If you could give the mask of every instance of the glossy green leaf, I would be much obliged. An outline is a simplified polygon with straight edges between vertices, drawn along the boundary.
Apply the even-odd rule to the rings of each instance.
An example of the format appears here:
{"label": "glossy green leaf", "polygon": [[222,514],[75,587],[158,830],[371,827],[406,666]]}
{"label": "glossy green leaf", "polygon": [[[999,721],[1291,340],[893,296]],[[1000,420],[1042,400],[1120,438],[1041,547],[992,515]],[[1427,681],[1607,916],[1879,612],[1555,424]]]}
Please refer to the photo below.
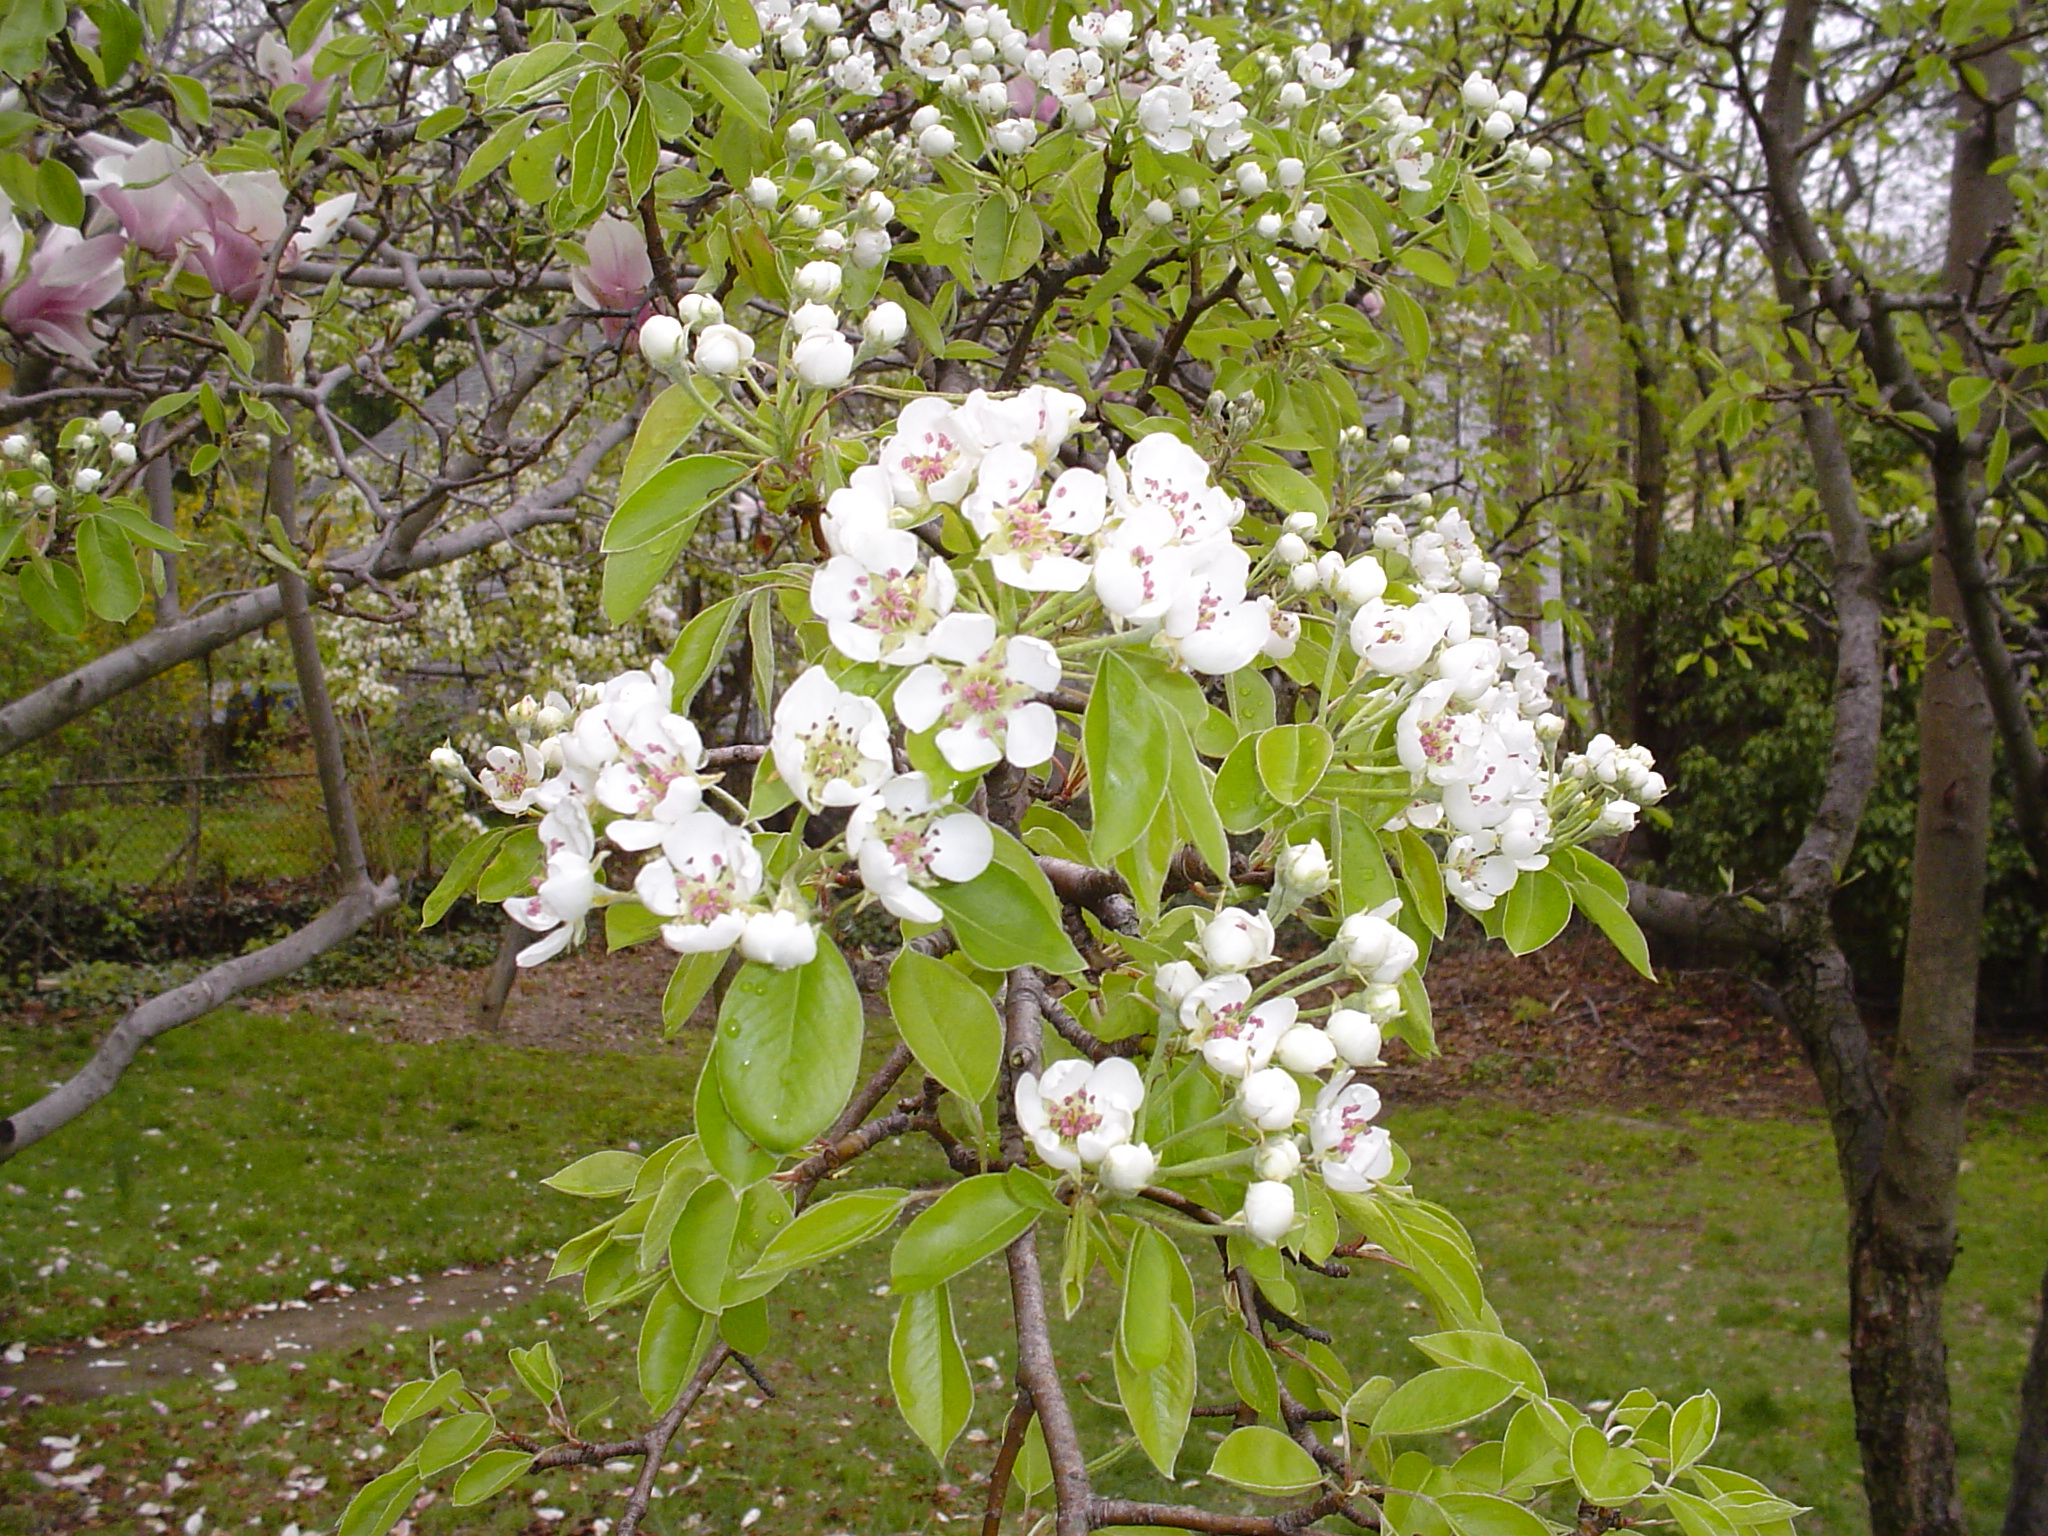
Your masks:
{"label": "glossy green leaf", "polygon": [[1559,935],[1568,923],[1573,907],[1572,895],[1563,881],[1546,869],[1521,872],[1503,902],[1502,937],[1513,954],[1524,955],[1541,948]]}
{"label": "glossy green leaf", "polygon": [[589,1198],[615,1196],[631,1190],[645,1159],[637,1154],[621,1151],[602,1151],[587,1155],[541,1181],[547,1186],[568,1194]]}
{"label": "glossy green leaf", "polygon": [[1447,1492],[1436,1495],[1438,1509],[1448,1519],[1456,1536],[1551,1536],[1551,1528],[1530,1510],[1505,1498],[1482,1492]]}
{"label": "glossy green leaf", "polygon": [[510,1449],[498,1449],[482,1453],[457,1479],[450,1492],[450,1503],[458,1508],[474,1505],[504,1490],[526,1473],[534,1459],[532,1453]]}
{"label": "glossy green leaf", "polygon": [[672,709],[684,714],[708,675],[729,656],[732,635],[740,616],[743,598],[735,596],[713,604],[693,615],[680,633],[666,661],[673,683]]}
{"label": "glossy green leaf", "polygon": [[891,967],[888,984],[890,1007],[899,1030],[926,1072],[969,1103],[978,1103],[992,1091],[1001,1062],[1003,1025],[988,994],[954,967],[905,946]]}
{"label": "glossy green leaf", "polygon": [[1620,954],[1644,977],[1655,980],[1646,938],[1625,905],[1616,901],[1605,891],[1590,885],[1581,885],[1574,888],[1573,895],[1576,906],[1599,927]]}
{"label": "glossy green leaf", "polygon": [[660,467],[620,500],[604,531],[602,547],[607,554],[634,549],[671,537],[680,527],[685,538],[706,506],[744,477],[748,467],[739,461],[722,455],[692,455]]}
{"label": "glossy green leaf", "polygon": [[495,856],[512,829],[495,829],[483,833],[466,844],[451,860],[443,876],[422,904],[420,925],[423,930],[436,924],[457,899],[473,891],[483,870]]}
{"label": "glossy green leaf", "polygon": [[1104,865],[1143,836],[1168,792],[1171,742],[1157,703],[1135,670],[1113,651],[1103,656],[1084,716],[1083,737],[1087,759],[1093,822],[1088,841],[1095,861]]}
{"label": "glossy green leaf", "polygon": [[1164,1346],[1154,1364],[1140,1365],[1127,1350],[1128,1331],[1120,1327],[1114,1346],[1114,1363],[1119,1399],[1141,1447],[1162,1476],[1173,1478],[1194,1402],[1197,1374],[1197,1351],[1190,1328],[1178,1310],[1169,1305],[1157,1308],[1158,1331]]}
{"label": "glossy green leaf", "polygon": [[889,1229],[909,1194],[897,1188],[853,1191],[830,1198],[808,1207],[769,1241],[756,1260],[756,1269],[783,1271],[834,1257]]}
{"label": "glossy green leaf", "polygon": [[686,65],[694,83],[707,90],[758,132],[768,133],[772,118],[772,106],[765,88],[744,63],[723,53],[704,51],[686,54]]}
{"label": "glossy green leaf", "polygon": [[142,580],[131,541],[117,524],[93,515],[82,520],[78,526],[76,546],[86,603],[98,617],[116,623],[124,622],[138,610],[143,594]]}
{"label": "glossy green leaf", "polygon": [[639,1337],[637,1353],[638,1384],[643,1397],[655,1414],[666,1413],[707,1354],[715,1328],[712,1316],[692,1303],[673,1280],[663,1283],[650,1300]]}
{"label": "glossy green leaf", "polygon": [[891,1255],[891,1287],[900,1293],[938,1285],[962,1270],[1005,1247],[1030,1227],[1038,1214],[1012,1195],[1002,1174],[985,1174],[971,1177],[951,1187],[907,1226]]}
{"label": "glossy green leaf", "polygon": [[1280,816],[1284,808],[1267,790],[1261,776],[1257,755],[1261,735],[1243,736],[1231,750],[1218,770],[1215,785],[1215,803],[1220,819],[1229,832],[1242,834],[1260,830]]}
{"label": "glossy green leaf", "polygon": [[670,1238],[669,1252],[671,1277],[685,1299],[704,1312],[717,1313],[722,1305],[741,1202],[723,1180],[707,1180],[693,1192],[677,1220]]}
{"label": "glossy green leaf", "polygon": [[1414,1338],[1411,1342],[1434,1362],[1445,1366],[1464,1365],[1491,1371],[1539,1396],[1547,1396],[1547,1389],[1541,1369],[1527,1349],[1516,1341],[1498,1333],[1476,1330],[1456,1330]]}
{"label": "glossy green leaf", "polygon": [[418,1492],[422,1479],[412,1466],[401,1466],[374,1479],[360,1490],[350,1502],[334,1536],[384,1536],[407,1510]]}
{"label": "glossy green leaf", "polygon": [[1671,1463],[1674,1472],[1682,1471],[1697,1462],[1710,1450],[1718,1436],[1720,1423],[1720,1407],[1716,1396],[1710,1390],[1688,1399],[1673,1411],[1670,1437]]}
{"label": "glossy green leaf", "polygon": [[1318,724],[1305,723],[1277,726],[1263,732],[1256,738],[1256,759],[1261,780],[1267,792],[1286,806],[1298,804],[1317,789],[1333,755],[1333,742],[1328,732]]}
{"label": "glossy green leaf", "polygon": [[775,1169],[777,1158],[757,1145],[734,1121],[720,1087],[717,1066],[718,1049],[715,1039],[713,1049],[700,1073],[693,1108],[693,1121],[702,1149],[713,1170],[737,1189],[766,1177]]}
{"label": "glossy green leaf", "polygon": [[1652,1470],[1640,1454],[1610,1444],[1597,1427],[1588,1424],[1577,1426],[1570,1443],[1569,1456],[1573,1478],[1582,1497],[1596,1504],[1610,1507],[1622,1504],[1642,1494],[1652,1482]]}
{"label": "glossy green leaf", "polygon": [[681,956],[665,989],[662,1004],[663,1037],[670,1040],[689,1022],[703,998],[715,982],[727,958],[726,953],[714,951]]}
{"label": "glossy green leaf", "polygon": [[1024,965],[1036,965],[1060,975],[1080,971],[1083,963],[1068,937],[1025,880],[1015,872],[996,861],[970,882],[938,884],[927,891],[946,916],[947,925],[970,960],[986,970],[1005,970]]}
{"label": "glossy green leaf", "polygon": [[550,1343],[544,1341],[526,1349],[515,1346],[508,1350],[508,1357],[516,1372],[538,1400],[545,1406],[552,1403],[561,1386],[562,1376]]}
{"label": "glossy green leaf", "polygon": [[432,1378],[407,1382],[394,1390],[383,1406],[380,1423],[387,1432],[395,1430],[414,1419],[436,1411],[450,1400],[464,1386],[460,1371],[448,1370]]}
{"label": "glossy green leaf", "polygon": [[828,937],[820,935],[815,957],[805,966],[782,970],[752,962],[744,963],[727,990],[719,1011],[719,1040],[715,1058],[723,1099],[736,1124],[757,1144],[773,1153],[797,1150],[829,1125],[851,1093],[858,1071],[863,1028],[861,998],[843,957]]}
{"label": "glossy green leaf", "polygon": [[706,408],[689,384],[672,384],[655,397],[642,417],[620,475],[618,493],[622,500],[631,498],[669,459],[699,426],[706,415]]}
{"label": "glossy green leaf", "polygon": [[435,1425],[424,1438],[417,1453],[416,1468],[423,1478],[433,1477],[475,1454],[489,1440],[496,1426],[490,1413],[472,1412],[452,1416]]}
{"label": "glossy green leaf", "polygon": [[943,1283],[903,1296],[889,1343],[889,1374],[900,1414],[943,1469],[946,1454],[972,1416],[973,1389],[966,1358],[954,1327],[949,1291]]}
{"label": "glossy green leaf", "polygon": [[1441,869],[1434,852],[1424,838],[1412,828],[1404,828],[1397,836],[1403,882],[1407,887],[1412,908],[1432,934],[1441,937],[1445,928],[1447,914]]}
{"label": "glossy green leaf", "polygon": [[1261,1424],[1236,1428],[1219,1445],[1209,1470],[1210,1475],[1253,1492],[1274,1495],[1298,1494],[1319,1486],[1322,1480],[1322,1473],[1308,1452],[1285,1434]]}
{"label": "glossy green leaf", "polygon": [[1426,1371],[1397,1387],[1373,1418],[1372,1429],[1376,1436],[1431,1433],[1453,1428],[1490,1411],[1514,1395],[1516,1383],[1491,1370],[1468,1366],[1452,1366]]}
{"label": "glossy green leaf", "polygon": [[1172,1241],[1154,1227],[1141,1224],[1132,1235],[1120,1304],[1119,1333],[1122,1348],[1132,1364],[1141,1371],[1154,1369],[1167,1363],[1174,1346],[1173,1318],[1190,1321],[1193,1285],[1184,1261]]}

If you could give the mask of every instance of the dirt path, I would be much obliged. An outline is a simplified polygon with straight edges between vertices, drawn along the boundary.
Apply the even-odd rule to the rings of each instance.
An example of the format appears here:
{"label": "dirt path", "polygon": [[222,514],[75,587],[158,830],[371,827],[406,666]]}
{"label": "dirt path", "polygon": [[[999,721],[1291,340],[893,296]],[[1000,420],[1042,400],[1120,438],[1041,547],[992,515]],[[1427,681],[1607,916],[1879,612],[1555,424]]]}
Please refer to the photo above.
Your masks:
{"label": "dirt path", "polygon": [[215,1366],[344,1348],[379,1332],[403,1334],[451,1324],[524,1299],[542,1287],[543,1260],[525,1260],[483,1270],[452,1269],[441,1274],[344,1294],[336,1286],[303,1301],[259,1305],[225,1318],[202,1320],[158,1333],[136,1332],[105,1341],[72,1343],[34,1352],[18,1363],[0,1362],[0,1401],[36,1395],[76,1400],[147,1392],[172,1379],[211,1374]]}

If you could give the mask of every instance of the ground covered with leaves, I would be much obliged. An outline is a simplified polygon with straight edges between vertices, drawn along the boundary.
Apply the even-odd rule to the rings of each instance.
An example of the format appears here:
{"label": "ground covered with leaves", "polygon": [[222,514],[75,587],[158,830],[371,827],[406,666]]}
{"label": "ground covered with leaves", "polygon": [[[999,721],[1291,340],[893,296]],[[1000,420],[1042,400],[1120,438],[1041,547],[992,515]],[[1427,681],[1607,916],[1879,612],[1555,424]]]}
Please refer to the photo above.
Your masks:
{"label": "ground covered with leaves", "polygon": [[[546,1254],[587,1212],[537,1179],[597,1146],[654,1146],[685,1128],[701,1026],[664,1045],[652,1020],[667,966],[642,951],[574,958],[524,978],[499,1034],[480,1038],[467,1024],[480,973],[427,969],[382,985],[270,1000],[167,1036],[142,1059],[114,1102],[0,1171],[0,1341],[18,1364],[0,1364],[0,1531],[331,1532],[349,1493],[411,1443],[377,1429],[379,1397],[432,1364],[519,1392],[505,1347],[550,1338],[575,1384],[569,1401],[591,1435],[635,1423],[631,1314],[584,1323],[573,1294],[536,1284]],[[1720,1457],[1815,1507],[1803,1530],[1854,1534],[1863,1522],[1843,1360],[1842,1226],[1826,1135],[1804,1067],[1756,988],[1733,972],[1675,973],[1653,989],[1591,947],[1569,943],[1517,962],[1497,950],[1452,950],[1431,966],[1442,1057],[1392,1059],[1379,1080],[1422,1193],[1452,1206],[1471,1227],[1501,1314],[1537,1349],[1558,1392],[1589,1404],[1645,1383],[1672,1398],[1710,1385],[1723,1397],[1728,1445]],[[649,1527],[656,1532],[927,1532],[979,1517],[979,1490],[1010,1394],[999,1269],[985,1264],[960,1289],[978,1403],[972,1430],[939,1470],[896,1418],[884,1368],[886,1247],[853,1252],[784,1301],[759,1384],[730,1374],[673,1450]],[[1971,1522],[1996,1517],[2048,1217],[2038,1054],[2006,1045],[1990,1056],[1963,1184],[1965,1242],[1949,1301],[1959,1439]],[[416,1508],[413,1532],[598,1532],[621,1502],[630,1467],[553,1476],[482,1509]],[[1413,1370],[1419,1306],[1390,1274],[1313,1283],[1355,1369]],[[0,1027],[0,1094],[18,1101],[80,1060],[98,1023],[88,1012],[41,1006]],[[1092,1299],[1059,1335],[1061,1363],[1081,1388],[1109,1375],[1107,1322]],[[1104,1488],[1144,1497],[1165,1490],[1139,1457],[1101,1472]],[[1227,1397],[1221,1346],[1204,1349],[1204,1401]],[[1082,1398],[1091,1444],[1111,1445],[1118,1416]],[[905,1152],[876,1173],[898,1182],[937,1172]],[[1179,1470],[1198,1480],[1210,1444],[1197,1424]],[[136,1382],[155,1349],[163,1370]]]}

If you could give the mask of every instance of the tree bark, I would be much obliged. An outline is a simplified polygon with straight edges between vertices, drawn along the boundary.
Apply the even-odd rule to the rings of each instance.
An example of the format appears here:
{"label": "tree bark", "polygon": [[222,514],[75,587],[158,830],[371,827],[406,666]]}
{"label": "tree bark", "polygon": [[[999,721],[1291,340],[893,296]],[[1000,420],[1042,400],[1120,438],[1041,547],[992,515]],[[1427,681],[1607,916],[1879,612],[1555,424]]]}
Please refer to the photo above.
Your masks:
{"label": "tree bark", "polygon": [[518,975],[516,958],[526,939],[528,931],[509,917],[502,924],[498,950],[474,1010],[475,1028],[486,1033],[497,1033],[502,1027],[503,1015]]}
{"label": "tree bark", "polygon": [[2043,1274],[2034,1335],[2020,1389],[2019,1421],[2011,1472],[2011,1482],[2001,1536],[2048,1536],[2048,1273]]}
{"label": "tree bark", "polygon": [[1597,172],[1593,179],[1596,210],[1607,252],[1617,314],[1630,363],[1627,395],[1633,427],[1628,570],[1616,623],[1613,663],[1617,674],[1615,730],[1656,750],[1661,744],[1656,727],[1653,680],[1656,661],[1654,594],[1660,572],[1662,536],[1669,503],[1668,442],[1664,412],[1662,367],[1651,343],[1631,229],[1622,210],[1612,200],[1606,178]]}

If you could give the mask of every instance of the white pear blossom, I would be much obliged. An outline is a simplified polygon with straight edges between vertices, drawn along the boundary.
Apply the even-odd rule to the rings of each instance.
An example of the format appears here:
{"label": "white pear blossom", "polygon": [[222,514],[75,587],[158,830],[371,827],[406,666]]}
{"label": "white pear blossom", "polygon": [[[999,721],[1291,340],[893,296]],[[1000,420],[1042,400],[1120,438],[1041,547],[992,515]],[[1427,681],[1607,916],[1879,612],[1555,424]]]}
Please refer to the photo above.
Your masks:
{"label": "white pear blossom", "polygon": [[1006,758],[1017,767],[1034,767],[1050,759],[1057,741],[1057,721],[1050,707],[1034,696],[1058,688],[1062,673],[1057,654],[1047,642],[1027,636],[1000,637],[993,616],[955,612],[939,620],[928,635],[930,654],[938,660],[920,666],[898,687],[894,699],[897,715],[913,733],[939,727],[936,742],[949,764],[960,772],[972,772]]}
{"label": "white pear blossom", "polygon": [[1338,1054],[1335,1044],[1324,1030],[1305,1024],[1298,1024],[1283,1035],[1275,1047],[1274,1060],[1288,1071],[1315,1076],[1332,1065]]}
{"label": "white pear blossom", "polygon": [[944,913],[922,889],[939,882],[965,882],[981,875],[992,859],[994,841],[987,822],[977,815],[934,801],[926,775],[913,773],[895,776],[854,806],[846,830],[846,847],[855,859],[864,885],[890,912],[911,922],[941,922]]}
{"label": "white pear blossom", "polygon": [[921,565],[923,547],[912,533],[871,522],[845,522],[834,531],[833,547],[838,551],[813,573],[810,591],[813,612],[825,622],[832,645],[851,660],[909,666],[925,661],[930,653],[930,628],[954,609],[958,585],[948,562],[935,558]]}
{"label": "white pear blossom", "polygon": [[1391,986],[1399,982],[1421,956],[1416,942],[1387,919],[1387,914],[1399,906],[1394,900],[1373,911],[1352,914],[1340,926],[1335,939],[1343,964],[1376,985]]}
{"label": "white pear blossom", "polygon": [[1293,998],[1275,998],[1255,1007],[1248,1006],[1252,986],[1243,975],[1228,975],[1208,980],[1192,990],[1180,1005],[1180,1015],[1189,1043],[1197,1047],[1211,1069],[1226,1077],[1241,1078],[1267,1066],[1279,1041],[1297,1023],[1298,1005]]}
{"label": "white pear blossom", "polygon": [[1101,527],[1107,507],[1103,477],[1085,468],[1067,469],[1048,489],[1042,488],[1040,459],[1025,445],[1005,443],[990,450],[981,460],[974,489],[961,500],[961,512],[982,540],[981,551],[997,581],[1028,591],[1078,591],[1089,583],[1090,567],[1079,555],[1081,540]]}
{"label": "white pear blossom", "polygon": [[1335,1192],[1366,1193],[1393,1170],[1393,1148],[1388,1131],[1371,1124],[1381,1108],[1380,1096],[1369,1084],[1344,1082],[1340,1079],[1327,1084],[1320,1092],[1308,1119],[1311,1147],[1326,1185]]}
{"label": "white pear blossom", "polygon": [[517,953],[516,962],[522,968],[540,964],[581,939],[587,915],[597,895],[594,859],[594,833],[582,802],[565,798],[543,817],[538,830],[545,865],[531,895],[511,898],[503,903],[504,911],[518,924],[543,936]]}
{"label": "white pear blossom", "polygon": [[1292,1075],[1283,1067],[1264,1068],[1247,1074],[1240,1084],[1235,1104],[1239,1115],[1251,1126],[1269,1132],[1290,1129],[1300,1109],[1300,1088]]}
{"label": "white pear blossom", "polygon": [[662,855],[645,865],[635,880],[635,893],[650,911],[669,920],[660,928],[664,944],[680,953],[705,953],[731,948],[745,930],[752,902],[759,892],[763,873],[760,857],[746,833],[710,811],[699,811],[681,818],[663,832]]}
{"label": "white pear blossom", "polygon": [[1095,1065],[1073,1058],[1051,1064],[1042,1077],[1026,1072],[1016,1087],[1016,1109],[1020,1126],[1046,1164],[1069,1173],[1101,1165],[1113,1149],[1130,1141],[1136,1111],[1143,1103],[1144,1085],[1136,1066],[1122,1057],[1113,1057]]}
{"label": "white pear blossom", "polygon": [[852,374],[856,359],[855,347],[837,330],[820,328],[808,331],[798,339],[791,353],[792,365],[802,381],[813,388],[837,388],[846,383]]}
{"label": "white pear blossom", "polygon": [[1381,1025],[1370,1013],[1355,1008],[1337,1008],[1325,1020],[1324,1031],[1339,1057],[1352,1067],[1380,1066],[1383,1041]]}
{"label": "white pear blossom", "polygon": [[872,698],[839,688],[822,666],[812,666],[790,686],[776,706],[769,741],[777,773],[798,801],[813,812],[828,806],[852,806],[892,772],[888,722],[880,705]]}

